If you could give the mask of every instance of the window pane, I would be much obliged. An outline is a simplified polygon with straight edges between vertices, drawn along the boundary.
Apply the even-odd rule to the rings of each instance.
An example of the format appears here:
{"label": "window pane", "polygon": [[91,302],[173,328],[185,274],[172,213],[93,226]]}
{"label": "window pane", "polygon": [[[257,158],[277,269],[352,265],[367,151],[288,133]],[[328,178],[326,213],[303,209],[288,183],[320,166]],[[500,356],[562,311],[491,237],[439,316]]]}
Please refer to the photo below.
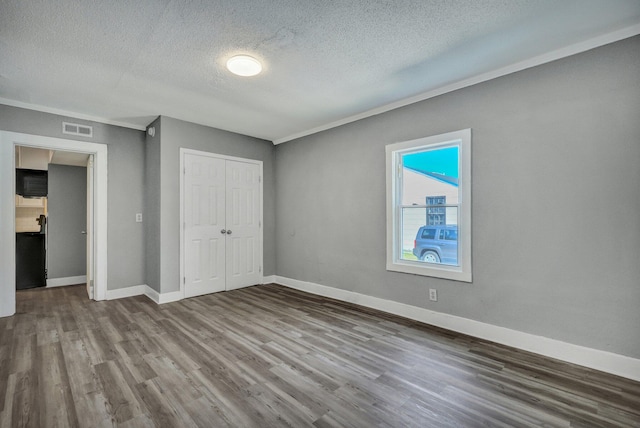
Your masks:
{"label": "window pane", "polygon": [[447,220],[447,224],[441,224],[435,225],[426,223],[429,217],[428,208],[408,206],[410,207],[402,207],[402,238],[401,259],[429,263],[458,266],[458,207],[441,207]]}
{"label": "window pane", "polygon": [[[454,205],[459,203],[458,181],[459,175],[459,146],[454,146],[420,151],[402,155],[402,197],[401,204],[405,206],[410,205],[440,205],[447,204]],[[429,213],[433,215],[431,224],[447,224],[440,207],[433,207]]]}
{"label": "window pane", "polygon": [[402,155],[402,236],[403,234],[402,259],[420,261],[427,263],[458,265],[457,224],[458,216],[457,207],[449,207],[445,205],[457,205],[459,201],[458,179],[459,175],[459,146],[423,150]]}

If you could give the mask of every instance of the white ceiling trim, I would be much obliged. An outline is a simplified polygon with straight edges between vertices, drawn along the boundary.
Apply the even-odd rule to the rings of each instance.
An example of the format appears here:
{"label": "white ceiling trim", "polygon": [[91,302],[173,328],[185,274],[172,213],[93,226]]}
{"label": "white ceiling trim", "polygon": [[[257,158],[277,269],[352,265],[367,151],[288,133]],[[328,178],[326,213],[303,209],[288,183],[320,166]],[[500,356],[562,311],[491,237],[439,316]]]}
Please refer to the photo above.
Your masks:
{"label": "white ceiling trim", "polygon": [[142,131],[146,131],[146,127],[140,125],[122,121],[117,121],[105,118],[93,116],[75,112],[39,105],[17,101],[0,97],[0,104],[4,104],[10,106],[59,115],[71,118],[84,120],[111,125],[133,129]]}
{"label": "white ceiling trim", "polygon": [[625,39],[640,34],[640,23],[581,42],[501,68],[466,79],[395,102],[351,116],[279,139],[273,140],[274,145],[280,144],[327,130],[363,119],[380,114],[457,90],[530,68],[570,56]]}

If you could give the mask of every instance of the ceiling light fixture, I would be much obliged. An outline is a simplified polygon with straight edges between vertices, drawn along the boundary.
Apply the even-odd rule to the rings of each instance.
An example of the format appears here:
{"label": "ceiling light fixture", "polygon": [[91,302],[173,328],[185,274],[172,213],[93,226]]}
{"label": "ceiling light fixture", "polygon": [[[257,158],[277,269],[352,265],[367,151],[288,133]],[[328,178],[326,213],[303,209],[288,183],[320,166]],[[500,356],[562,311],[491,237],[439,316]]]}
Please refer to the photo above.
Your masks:
{"label": "ceiling light fixture", "polygon": [[250,56],[246,55],[238,55],[229,59],[226,64],[228,70],[237,75],[245,77],[254,76],[258,74],[262,71],[262,66],[260,62],[254,58]]}

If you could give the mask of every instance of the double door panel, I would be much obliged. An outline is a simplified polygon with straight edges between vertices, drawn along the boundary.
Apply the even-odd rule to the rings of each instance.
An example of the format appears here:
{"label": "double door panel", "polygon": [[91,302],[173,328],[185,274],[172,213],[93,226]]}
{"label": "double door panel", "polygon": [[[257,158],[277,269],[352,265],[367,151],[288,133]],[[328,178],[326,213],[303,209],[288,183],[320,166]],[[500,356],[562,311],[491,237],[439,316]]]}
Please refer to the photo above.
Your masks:
{"label": "double door panel", "polygon": [[185,153],[184,207],[185,291],[185,298],[258,284],[261,276],[260,267],[261,256],[260,223],[260,165],[250,163]]}

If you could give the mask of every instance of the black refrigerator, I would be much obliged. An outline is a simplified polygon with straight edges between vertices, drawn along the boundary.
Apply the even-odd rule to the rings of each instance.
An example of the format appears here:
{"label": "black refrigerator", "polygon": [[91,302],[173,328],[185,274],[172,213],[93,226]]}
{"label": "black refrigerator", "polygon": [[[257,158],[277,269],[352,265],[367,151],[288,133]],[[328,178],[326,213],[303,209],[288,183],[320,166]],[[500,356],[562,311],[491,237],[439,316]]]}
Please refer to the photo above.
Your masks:
{"label": "black refrigerator", "polygon": [[16,289],[20,290],[46,286],[45,243],[45,234],[37,232],[24,232],[20,233],[16,233]]}

